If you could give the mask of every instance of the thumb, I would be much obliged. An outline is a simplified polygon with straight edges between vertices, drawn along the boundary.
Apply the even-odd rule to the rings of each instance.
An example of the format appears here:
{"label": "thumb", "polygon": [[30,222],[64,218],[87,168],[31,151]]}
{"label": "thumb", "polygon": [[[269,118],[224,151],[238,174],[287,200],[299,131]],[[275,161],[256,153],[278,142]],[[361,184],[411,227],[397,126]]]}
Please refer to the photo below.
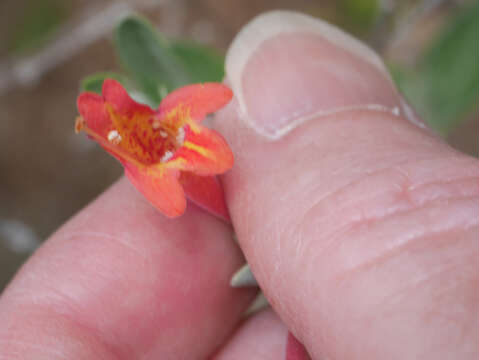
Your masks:
{"label": "thumb", "polygon": [[240,244],[263,290],[277,312],[314,357],[339,358],[398,359],[423,357],[452,358],[458,353],[471,354],[478,350],[479,331],[465,326],[478,320],[474,306],[477,293],[478,255],[479,167],[476,161],[453,151],[423,127],[395,89],[381,61],[371,50],[334,27],[304,15],[287,12],[271,12],[256,18],[241,31],[228,52],[226,65],[227,79],[235,94],[235,101],[218,115],[217,126],[232,146],[236,159],[235,168],[224,176],[225,193]]}

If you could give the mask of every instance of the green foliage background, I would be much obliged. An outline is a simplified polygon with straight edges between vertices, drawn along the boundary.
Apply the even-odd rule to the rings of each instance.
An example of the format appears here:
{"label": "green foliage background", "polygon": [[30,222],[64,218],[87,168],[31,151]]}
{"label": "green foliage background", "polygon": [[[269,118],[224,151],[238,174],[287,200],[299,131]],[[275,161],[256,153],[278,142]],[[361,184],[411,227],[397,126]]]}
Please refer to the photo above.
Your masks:
{"label": "green foliage background", "polygon": [[424,118],[429,125],[441,134],[446,135],[464,120],[479,104],[479,2],[476,2],[458,12],[447,25],[427,50],[416,68],[412,69],[402,68],[393,69],[393,75],[399,87]]}

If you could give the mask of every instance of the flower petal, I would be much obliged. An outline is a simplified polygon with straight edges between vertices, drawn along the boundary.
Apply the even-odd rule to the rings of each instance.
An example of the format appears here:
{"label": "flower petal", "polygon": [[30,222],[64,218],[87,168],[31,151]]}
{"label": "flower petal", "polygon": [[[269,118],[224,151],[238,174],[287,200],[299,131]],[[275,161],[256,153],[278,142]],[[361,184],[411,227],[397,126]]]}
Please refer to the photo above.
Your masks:
{"label": "flower petal", "polygon": [[117,81],[113,79],[106,79],[103,83],[102,90],[102,94],[105,102],[111,104],[114,108],[114,110],[124,116],[130,117],[135,114],[146,114],[151,115],[155,113],[151,108],[146,105],[138,103],[133,100],[121,84]]}
{"label": "flower petal", "polygon": [[225,200],[222,186],[218,179],[214,176],[198,176],[189,172],[182,172],[180,176],[179,181],[183,186],[186,196],[198,206],[227,222],[231,222]]}
{"label": "flower petal", "polygon": [[101,136],[106,137],[107,134],[111,125],[111,120],[104,106],[104,101],[102,97],[94,93],[89,92],[85,92],[80,94],[77,100],[77,104],[78,110],[81,116],[82,116],[88,127]]}
{"label": "flower petal", "polygon": [[136,188],[142,193],[151,204],[168,217],[177,217],[184,213],[186,206],[186,200],[183,189],[178,180],[178,173],[173,171],[156,170],[148,167],[140,168],[128,163],[124,163],[125,167],[125,174]]}
{"label": "flower petal", "polygon": [[183,144],[175,153],[171,160],[172,164],[179,164],[179,169],[193,172],[198,175],[203,176],[214,175],[223,173],[232,167],[234,160],[232,152],[225,140],[219,133],[215,131],[199,125],[194,132],[189,126],[185,126],[185,136]]}
{"label": "flower petal", "polygon": [[181,108],[185,111],[189,112],[189,116],[195,121],[200,122],[208,114],[217,111],[228,103],[231,99],[233,95],[232,91],[226,86],[220,83],[206,83],[202,84],[197,84],[186,86],[174,91],[165,97],[162,101],[159,108],[160,115],[165,115],[176,108]]}

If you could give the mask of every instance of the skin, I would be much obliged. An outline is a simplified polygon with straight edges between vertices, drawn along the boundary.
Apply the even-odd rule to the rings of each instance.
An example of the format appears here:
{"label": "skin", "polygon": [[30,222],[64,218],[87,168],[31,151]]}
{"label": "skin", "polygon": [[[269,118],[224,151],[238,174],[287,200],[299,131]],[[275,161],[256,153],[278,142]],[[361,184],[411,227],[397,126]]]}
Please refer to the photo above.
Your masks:
{"label": "skin", "polygon": [[[315,116],[275,142],[268,140],[246,125],[235,101],[217,115],[216,124],[235,152],[235,167],[221,179],[239,243],[273,308],[241,323],[241,315],[254,295],[254,291],[228,288],[229,277],[243,262],[241,253],[231,238],[232,228],[190,204],[184,217],[170,221],[153,209],[123,178],[50,237],[19,272],[0,298],[0,359],[279,359],[286,346],[287,327],[303,343],[314,359],[476,359],[479,352],[479,320],[477,312],[479,269],[479,162],[450,148],[428,130],[419,127],[403,117],[376,110],[353,110]],[[264,75],[263,63],[278,81],[289,74],[275,52],[275,41],[260,49],[243,72],[245,97],[249,103],[249,117],[263,117],[275,108],[268,90],[249,81]],[[308,39],[294,52],[295,64],[320,54],[333,63],[363,66],[360,58],[338,51],[322,52],[324,44],[317,47]],[[371,74],[367,94],[391,105],[401,100],[396,91],[385,91],[385,77]],[[279,90],[299,101],[313,89],[301,85],[312,76],[298,71],[294,83]],[[324,86],[346,104],[351,94],[332,77],[325,76]],[[289,36],[279,40],[285,46],[302,43]],[[348,73],[341,79],[348,85]],[[319,99],[311,102],[320,107]]]}

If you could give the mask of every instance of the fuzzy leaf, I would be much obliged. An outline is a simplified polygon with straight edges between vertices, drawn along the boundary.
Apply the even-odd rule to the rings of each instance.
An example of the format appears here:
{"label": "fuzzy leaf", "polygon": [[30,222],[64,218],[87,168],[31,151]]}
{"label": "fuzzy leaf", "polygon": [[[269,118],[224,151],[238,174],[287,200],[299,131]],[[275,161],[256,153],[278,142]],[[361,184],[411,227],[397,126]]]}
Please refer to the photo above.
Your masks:
{"label": "fuzzy leaf", "polygon": [[114,72],[98,72],[85,77],[81,82],[80,86],[82,91],[87,91],[96,93],[101,95],[103,83],[105,79],[110,78],[114,79],[118,81],[127,88],[127,80],[125,76]]}
{"label": "fuzzy leaf", "polygon": [[184,41],[176,41],[171,43],[171,49],[181,60],[190,74],[192,83],[205,82],[221,82],[224,76],[224,57],[219,54],[215,50],[202,45]]}
{"label": "fuzzy leaf", "polygon": [[121,61],[136,82],[149,98],[153,102],[158,105],[164,95],[172,90],[191,82],[190,75],[180,59],[172,52],[166,40],[162,38],[149,22],[144,19],[137,16],[127,18],[120,23],[116,30],[114,39],[117,52]]}

